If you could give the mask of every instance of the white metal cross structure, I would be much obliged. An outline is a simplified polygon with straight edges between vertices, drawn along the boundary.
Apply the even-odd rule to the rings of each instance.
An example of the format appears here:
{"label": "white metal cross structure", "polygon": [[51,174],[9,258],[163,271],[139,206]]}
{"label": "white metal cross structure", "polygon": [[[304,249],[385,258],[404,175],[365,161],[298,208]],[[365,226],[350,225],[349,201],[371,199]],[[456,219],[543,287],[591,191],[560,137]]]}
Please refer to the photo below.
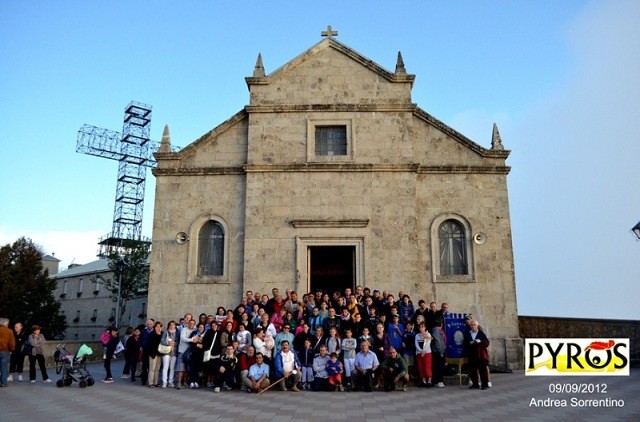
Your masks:
{"label": "white metal cross structure", "polygon": [[78,133],[76,152],[93,155],[118,161],[119,165],[112,231],[99,240],[100,250],[98,255],[104,257],[122,247],[125,241],[143,241],[141,233],[146,175],[146,167],[153,167],[156,163],[153,154],[158,148],[159,144],[150,140],[150,127],[152,107],[141,103],[133,101],[126,106],[122,133],[89,125],[83,125]]}

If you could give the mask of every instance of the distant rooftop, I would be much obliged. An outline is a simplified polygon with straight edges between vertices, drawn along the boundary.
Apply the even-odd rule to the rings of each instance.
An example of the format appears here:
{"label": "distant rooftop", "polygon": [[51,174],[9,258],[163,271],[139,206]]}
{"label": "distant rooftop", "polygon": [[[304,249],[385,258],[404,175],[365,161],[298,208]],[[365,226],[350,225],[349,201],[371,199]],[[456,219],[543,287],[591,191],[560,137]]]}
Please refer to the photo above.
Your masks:
{"label": "distant rooftop", "polygon": [[[101,273],[106,272],[110,272],[111,270],[108,265],[109,259],[102,258],[83,265],[74,265],[69,268],[54,275],[51,275],[50,278],[57,279],[61,278],[72,277],[89,274]],[[147,263],[149,266],[150,262],[150,258],[148,258]]]}
{"label": "distant rooftop", "polygon": [[54,279],[77,276],[81,275],[97,273],[107,272],[111,271],[108,266],[109,259],[99,259],[86,264],[74,266],[68,269],[51,276],[49,277]]}

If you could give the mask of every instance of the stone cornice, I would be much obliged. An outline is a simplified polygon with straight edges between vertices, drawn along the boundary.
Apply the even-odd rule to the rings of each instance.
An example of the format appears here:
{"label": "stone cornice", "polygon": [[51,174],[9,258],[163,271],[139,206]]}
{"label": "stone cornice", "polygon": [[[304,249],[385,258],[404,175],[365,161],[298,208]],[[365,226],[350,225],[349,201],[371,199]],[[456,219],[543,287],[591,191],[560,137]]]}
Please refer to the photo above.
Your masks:
{"label": "stone cornice", "polygon": [[325,220],[304,220],[291,220],[290,222],[294,228],[360,228],[367,227],[370,219],[347,219]]}
{"label": "stone cornice", "polygon": [[245,107],[246,113],[270,113],[303,112],[414,112],[416,105],[412,103],[396,103],[382,104],[377,104],[283,104],[261,105],[249,105]]}
{"label": "stone cornice", "polygon": [[247,173],[290,173],[297,172],[301,173],[308,172],[405,172],[421,174],[507,174],[511,171],[509,166],[475,166],[453,165],[431,166],[420,165],[416,163],[406,164],[365,164],[343,163],[308,163],[306,164],[293,164],[271,165],[256,164],[232,167],[196,167],[174,168],[153,168],[152,172],[154,176],[193,176],[216,175],[243,175]]}
{"label": "stone cornice", "polygon": [[415,172],[418,168],[418,164],[366,164],[344,163],[307,163],[305,164],[288,164],[278,165],[248,164],[244,166],[246,173],[252,173],[275,172]]}
{"label": "stone cornice", "polygon": [[157,161],[161,160],[165,161],[170,160],[178,160],[180,159],[179,154],[179,152],[166,152],[162,153],[160,152],[156,152],[152,154],[156,160]]}
{"label": "stone cornice", "polygon": [[178,152],[162,153],[154,153],[155,161],[172,160],[176,160],[186,158],[194,153],[199,145],[211,137],[216,137],[228,130],[247,117],[248,115],[244,108],[237,113],[196,140]]}
{"label": "stone cornice", "polygon": [[494,150],[486,149],[471,140],[457,131],[420,108],[416,106],[414,110],[414,115],[424,121],[430,124],[478,154],[484,157],[497,158],[501,158],[505,159],[509,156],[510,152],[509,150]]}
{"label": "stone cornice", "polygon": [[158,176],[194,176],[217,175],[244,175],[245,173],[243,167],[186,167],[184,168],[156,168],[152,169],[152,174],[157,177]]}
{"label": "stone cornice", "polygon": [[508,166],[473,166],[455,165],[433,166],[424,166],[420,165],[417,170],[417,174],[509,174],[511,168]]}

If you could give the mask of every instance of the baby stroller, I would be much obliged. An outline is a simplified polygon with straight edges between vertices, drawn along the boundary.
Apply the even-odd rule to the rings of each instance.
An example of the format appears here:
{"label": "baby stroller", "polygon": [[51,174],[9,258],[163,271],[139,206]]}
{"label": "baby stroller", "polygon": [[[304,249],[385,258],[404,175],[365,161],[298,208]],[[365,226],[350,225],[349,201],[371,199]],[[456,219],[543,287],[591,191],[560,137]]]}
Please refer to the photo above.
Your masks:
{"label": "baby stroller", "polygon": [[54,354],[54,359],[56,363],[56,374],[62,374],[62,377],[56,383],[56,387],[70,386],[74,381],[78,383],[79,387],[83,388],[94,385],[95,381],[86,368],[86,356],[93,353],[92,349],[85,344],[82,344],[74,356],[67,351],[64,345],[56,345],[57,350]]}

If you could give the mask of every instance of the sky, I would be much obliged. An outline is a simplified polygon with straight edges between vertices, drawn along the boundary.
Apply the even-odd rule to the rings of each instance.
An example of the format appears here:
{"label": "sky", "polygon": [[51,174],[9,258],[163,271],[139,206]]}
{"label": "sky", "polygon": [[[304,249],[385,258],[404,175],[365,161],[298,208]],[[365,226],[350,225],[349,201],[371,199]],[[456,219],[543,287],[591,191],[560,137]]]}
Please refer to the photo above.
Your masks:
{"label": "sky", "polygon": [[[505,147],[512,151],[507,163],[512,167],[508,182],[519,314],[587,318],[640,319],[640,244],[629,230],[640,218],[640,197],[636,191],[640,172],[640,1],[400,1],[392,3],[380,1],[266,2],[199,1],[111,2],[85,1],[48,2],[5,0],[0,2],[0,118],[0,246],[26,236],[61,260],[61,266],[95,260],[98,238],[111,230],[117,173],[116,161],[75,153],[77,132],[84,123],[121,131],[124,107],[133,100],[154,106],[150,136],[159,142],[164,124],[169,124],[173,144],[184,147],[243,108],[249,101],[244,77],[251,75],[259,52],[268,74],[321,40],[320,32],[330,25],[339,32],[338,40],[392,71],[400,50],[408,72],[417,75],[411,99],[429,113],[486,148],[490,147],[492,124],[497,122]],[[155,178],[148,172],[142,235],[151,237]]]}

